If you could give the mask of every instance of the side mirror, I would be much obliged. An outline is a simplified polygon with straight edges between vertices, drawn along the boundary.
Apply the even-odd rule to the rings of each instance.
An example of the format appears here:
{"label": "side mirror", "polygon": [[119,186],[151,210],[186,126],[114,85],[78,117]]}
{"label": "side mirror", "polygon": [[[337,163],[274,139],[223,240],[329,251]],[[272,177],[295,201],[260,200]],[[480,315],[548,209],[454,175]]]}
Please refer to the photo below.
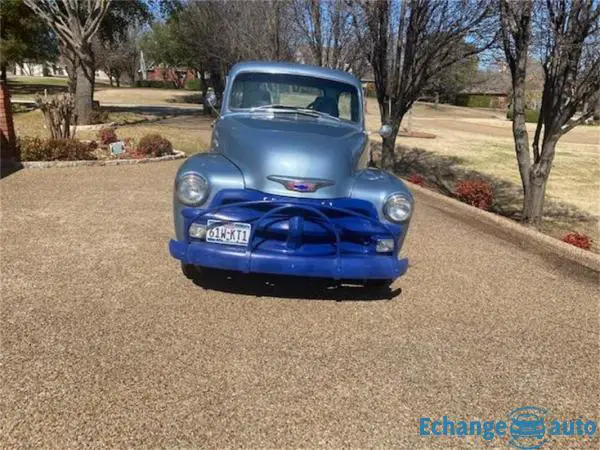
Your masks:
{"label": "side mirror", "polygon": [[393,131],[391,125],[387,124],[384,124],[379,130],[378,132],[381,137],[383,138],[387,138],[391,136]]}
{"label": "side mirror", "polygon": [[220,117],[220,113],[217,109],[216,107],[218,102],[217,98],[214,92],[208,92],[205,101],[205,107],[208,106],[215,113],[217,117]]}
{"label": "side mirror", "polygon": [[215,108],[217,104],[217,98],[215,94],[211,92],[207,94],[206,102],[208,106],[212,107],[210,108]]}

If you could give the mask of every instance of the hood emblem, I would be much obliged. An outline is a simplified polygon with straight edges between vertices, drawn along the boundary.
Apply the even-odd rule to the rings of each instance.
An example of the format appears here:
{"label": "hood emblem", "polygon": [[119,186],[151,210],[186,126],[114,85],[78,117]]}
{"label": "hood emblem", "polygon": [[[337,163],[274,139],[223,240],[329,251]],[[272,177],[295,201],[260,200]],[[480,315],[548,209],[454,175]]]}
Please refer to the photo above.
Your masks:
{"label": "hood emblem", "polygon": [[311,193],[316,191],[321,188],[333,185],[333,181],[324,179],[302,178],[293,178],[281,176],[268,176],[267,179],[282,184],[286,189],[291,191]]}

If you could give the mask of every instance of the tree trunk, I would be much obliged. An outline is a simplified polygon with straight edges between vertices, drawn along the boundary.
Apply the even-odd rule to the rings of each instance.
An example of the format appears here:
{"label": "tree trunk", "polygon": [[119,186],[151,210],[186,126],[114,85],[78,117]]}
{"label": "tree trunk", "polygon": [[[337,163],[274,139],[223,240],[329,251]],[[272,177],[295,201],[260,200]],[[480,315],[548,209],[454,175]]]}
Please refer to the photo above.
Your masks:
{"label": "tree trunk", "polygon": [[76,104],[77,124],[82,125],[90,124],[90,118],[93,107],[93,85],[85,74],[84,70],[81,66],[77,66],[77,79],[75,95],[76,99]]}
{"label": "tree trunk", "polygon": [[382,147],[381,161],[380,165],[381,169],[386,170],[393,170],[395,159],[395,147],[396,135],[394,132],[393,135],[387,138],[383,138]]}
{"label": "tree trunk", "polygon": [[529,140],[525,118],[524,97],[518,96],[515,93],[513,104],[513,121],[512,128],[515,144],[515,149],[522,185],[524,196],[527,197],[529,185],[529,174],[531,166],[531,159],[529,151]]}
{"label": "tree trunk", "polygon": [[389,170],[393,172],[395,164],[395,145],[399,129],[399,125],[395,127],[394,123],[400,123],[400,121],[397,122],[393,121],[392,125],[392,132],[390,136],[382,139],[382,148],[381,161],[380,168],[384,170]]}
{"label": "tree trunk", "polygon": [[528,174],[528,189],[526,195],[525,194],[522,222],[536,226],[540,225],[542,218],[545,194],[547,183],[550,173],[555,152],[555,147],[557,142],[557,138],[549,138],[543,144],[540,160],[532,165]]}
{"label": "tree trunk", "polygon": [[7,66],[6,62],[2,62],[2,63],[0,66],[0,81],[6,82],[7,80]]}
{"label": "tree trunk", "polygon": [[113,80],[113,78],[110,74],[108,75],[110,87],[114,87]]}
{"label": "tree trunk", "polygon": [[68,77],[68,93],[75,95],[77,82],[77,72],[76,68],[78,64],[76,56],[71,52],[73,51],[61,47],[61,53],[63,56],[65,63],[65,67]]}
{"label": "tree trunk", "polygon": [[120,88],[120,73],[116,78],[116,84],[117,88]]}
{"label": "tree trunk", "polygon": [[537,226],[541,223],[545,193],[547,182],[547,177],[539,176],[534,176],[533,172],[530,178],[530,182],[528,194],[524,201],[524,205],[522,221],[524,223]]}

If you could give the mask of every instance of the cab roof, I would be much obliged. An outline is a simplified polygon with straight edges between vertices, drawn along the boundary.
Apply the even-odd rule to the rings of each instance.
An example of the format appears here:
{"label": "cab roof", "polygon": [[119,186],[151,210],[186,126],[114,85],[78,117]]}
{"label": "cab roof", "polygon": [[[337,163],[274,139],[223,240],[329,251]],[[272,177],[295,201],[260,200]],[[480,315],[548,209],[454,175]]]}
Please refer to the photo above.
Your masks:
{"label": "cab roof", "polygon": [[305,64],[283,62],[263,61],[250,61],[235,64],[230,71],[229,76],[235,78],[236,74],[247,72],[280,73],[310,76],[351,84],[356,87],[360,92],[362,86],[360,80],[350,73],[336,69],[332,69]]}

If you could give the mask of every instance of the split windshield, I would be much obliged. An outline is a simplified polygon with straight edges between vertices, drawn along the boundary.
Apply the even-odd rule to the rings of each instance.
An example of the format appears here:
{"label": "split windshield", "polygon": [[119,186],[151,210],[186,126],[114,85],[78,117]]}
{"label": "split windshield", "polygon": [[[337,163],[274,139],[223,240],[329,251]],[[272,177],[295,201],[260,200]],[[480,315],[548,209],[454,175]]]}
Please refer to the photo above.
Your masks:
{"label": "split windshield", "polygon": [[322,116],[356,122],[360,121],[360,109],[358,91],[354,85],[310,76],[283,74],[250,73],[239,73],[233,83],[229,103],[229,108],[234,111],[239,110],[271,110],[286,113],[295,113],[307,115]]}

